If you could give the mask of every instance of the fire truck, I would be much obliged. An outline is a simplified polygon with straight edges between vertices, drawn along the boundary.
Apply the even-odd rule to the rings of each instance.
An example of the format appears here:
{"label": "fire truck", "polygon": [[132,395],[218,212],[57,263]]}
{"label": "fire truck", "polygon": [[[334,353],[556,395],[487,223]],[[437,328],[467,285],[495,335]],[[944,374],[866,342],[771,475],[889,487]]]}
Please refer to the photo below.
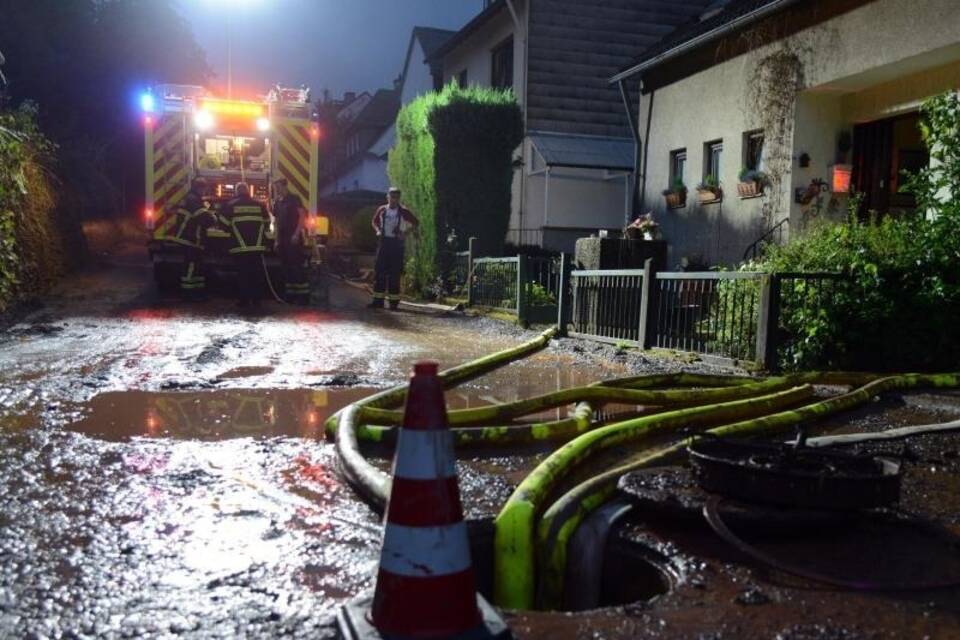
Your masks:
{"label": "fire truck", "polygon": [[[329,232],[329,220],[317,212],[318,143],[320,131],[313,117],[308,88],[293,89],[276,86],[264,96],[251,100],[222,99],[213,95],[202,87],[170,84],[157,86],[141,96],[144,131],[146,194],[144,217],[149,236],[148,247],[156,282],[161,291],[176,288],[182,267],[183,252],[171,239],[176,233],[176,209],[195,177],[203,177],[209,186],[205,199],[215,210],[234,197],[234,186],[241,181],[250,186],[250,195],[269,206],[273,181],[281,177],[286,178],[289,190],[299,196],[308,212],[304,242],[313,267],[322,262],[322,250]],[[221,225],[206,230],[205,261],[208,282],[220,280],[231,265],[228,258],[233,236]],[[279,282],[279,263],[273,252],[274,227],[272,223],[267,235],[268,252],[264,260],[272,281]]]}

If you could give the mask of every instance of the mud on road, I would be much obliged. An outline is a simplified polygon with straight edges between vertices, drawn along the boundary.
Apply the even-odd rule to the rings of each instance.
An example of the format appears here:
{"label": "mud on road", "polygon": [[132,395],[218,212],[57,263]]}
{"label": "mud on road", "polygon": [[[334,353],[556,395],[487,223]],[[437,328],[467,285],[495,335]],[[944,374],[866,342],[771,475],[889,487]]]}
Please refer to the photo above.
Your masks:
{"label": "mud on road", "polygon": [[[337,606],[370,585],[378,555],[379,521],[338,479],[333,448],[322,440],[322,422],[332,411],[373,391],[403,381],[415,360],[427,357],[451,366],[527,340],[533,334],[491,320],[365,310],[366,296],[350,287],[334,287],[330,307],[321,310],[268,303],[257,316],[236,313],[229,299],[187,304],[156,297],[143,254],[128,246],[64,282],[52,296],[6,322],[0,340],[0,637],[133,637],[184,634],[193,637],[322,637]],[[449,399],[453,407],[523,397],[590,379],[624,374],[624,366],[549,350],[461,388]],[[475,496],[485,496],[494,476],[478,471],[463,481]],[[486,509],[511,490],[510,483],[500,482]]]}

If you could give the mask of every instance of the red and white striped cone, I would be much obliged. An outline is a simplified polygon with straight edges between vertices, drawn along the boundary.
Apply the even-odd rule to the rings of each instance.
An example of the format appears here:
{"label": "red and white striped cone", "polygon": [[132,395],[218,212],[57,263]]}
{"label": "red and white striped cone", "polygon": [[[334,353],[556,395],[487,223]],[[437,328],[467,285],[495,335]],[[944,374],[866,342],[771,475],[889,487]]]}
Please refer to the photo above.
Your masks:
{"label": "red and white striped cone", "polygon": [[480,626],[481,616],[477,605],[476,582],[471,561],[466,525],[463,516],[456,473],[452,434],[448,426],[443,390],[435,362],[420,362],[415,365],[406,403],[403,425],[399,432],[394,459],[392,489],[387,507],[381,558],[372,610],[372,622],[382,633],[421,638],[448,637]]}
{"label": "red and white striped cone", "polygon": [[477,591],[457,480],[452,436],[448,424],[442,387],[435,362],[420,362],[415,365],[406,403],[403,425],[399,432],[394,459],[392,488],[386,511],[381,558],[374,595],[361,598],[344,606],[338,614],[338,626],[342,638],[367,640],[401,638],[408,640],[447,638],[458,640],[509,640],[513,635],[496,610]]}

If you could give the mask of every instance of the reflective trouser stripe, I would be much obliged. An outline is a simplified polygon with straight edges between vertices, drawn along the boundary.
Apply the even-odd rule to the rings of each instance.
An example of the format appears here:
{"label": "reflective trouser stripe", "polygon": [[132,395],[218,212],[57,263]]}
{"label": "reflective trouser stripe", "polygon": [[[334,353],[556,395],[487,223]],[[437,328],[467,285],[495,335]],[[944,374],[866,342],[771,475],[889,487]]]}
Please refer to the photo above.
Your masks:
{"label": "reflective trouser stripe", "polygon": [[390,294],[388,295],[387,296],[387,300],[391,301],[392,302],[399,302],[401,299],[401,295]]}
{"label": "reflective trouser stripe", "polygon": [[373,299],[376,300],[382,300],[385,298],[385,294],[381,292],[374,292],[373,295]]}
{"label": "reflective trouser stripe", "polygon": [[396,575],[412,577],[433,577],[457,573],[469,569],[471,564],[466,527],[464,522],[439,527],[409,527],[388,522],[385,527],[381,557],[380,569]]}

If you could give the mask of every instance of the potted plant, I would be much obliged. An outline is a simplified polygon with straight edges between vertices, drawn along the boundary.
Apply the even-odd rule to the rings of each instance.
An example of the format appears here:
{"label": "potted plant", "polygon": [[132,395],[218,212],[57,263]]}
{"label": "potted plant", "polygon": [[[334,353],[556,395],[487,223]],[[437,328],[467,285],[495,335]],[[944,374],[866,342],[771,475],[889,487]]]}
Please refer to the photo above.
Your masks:
{"label": "potted plant", "polygon": [[624,229],[624,234],[626,238],[631,239],[655,240],[659,234],[659,224],[655,222],[651,211],[638,217]]}
{"label": "potted plant", "polygon": [[667,208],[677,208],[685,206],[687,194],[687,188],[680,177],[674,179],[670,187],[662,191],[662,195],[665,197]]}
{"label": "potted plant", "polygon": [[744,166],[739,175],[739,181],[737,187],[740,198],[754,197],[763,194],[764,189],[769,181],[767,175],[761,171],[748,169]]}
{"label": "potted plant", "polygon": [[722,190],[719,182],[716,176],[709,173],[697,187],[698,196],[701,203],[709,203],[719,201],[722,196]]}

